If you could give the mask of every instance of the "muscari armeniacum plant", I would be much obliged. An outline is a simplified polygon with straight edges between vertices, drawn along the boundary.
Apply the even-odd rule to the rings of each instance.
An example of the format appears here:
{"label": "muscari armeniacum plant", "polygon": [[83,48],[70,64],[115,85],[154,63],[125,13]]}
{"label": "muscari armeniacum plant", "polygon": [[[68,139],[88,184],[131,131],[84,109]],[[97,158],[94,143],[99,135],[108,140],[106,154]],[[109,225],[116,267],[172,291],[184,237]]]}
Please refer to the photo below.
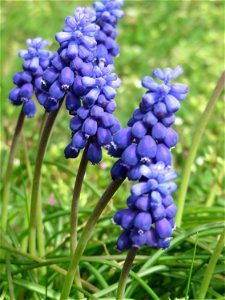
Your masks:
{"label": "muscari armeniacum plant", "polygon": [[[171,169],[172,163],[171,149],[177,144],[178,137],[172,126],[175,120],[174,113],[179,110],[181,101],[186,98],[188,90],[187,85],[171,82],[183,72],[181,67],[154,70],[153,74],[156,79],[163,81],[162,85],[156,80],[148,76],[143,78],[142,85],[149,90],[143,95],[140,105],[129,121],[127,128],[120,129],[120,124],[113,114],[116,108],[115,95],[121,81],[113,71],[114,67],[114,57],[119,54],[119,48],[116,42],[118,19],[122,17],[123,13],[120,9],[124,1],[103,0],[94,4],[94,10],[87,8],[77,8],[72,17],[66,17],[64,26],[62,31],[56,34],[56,39],[59,43],[59,49],[52,57],[49,51],[39,51],[46,44],[40,38],[28,41],[29,49],[20,53],[25,60],[23,67],[24,71],[14,75],[14,83],[18,86],[9,95],[10,101],[16,105],[23,105],[22,112],[28,116],[32,116],[36,110],[31,97],[34,91],[39,102],[49,114],[41,138],[37,157],[32,191],[29,233],[30,242],[30,252],[36,254],[36,226],[41,167],[47,142],[51,129],[64,98],[67,110],[73,116],[69,123],[72,134],[71,141],[64,151],[66,158],[77,158],[81,150],[84,149],[74,188],[71,213],[71,243],[72,259],[62,291],[61,299],[68,298],[73,280],[82,254],[101,213],[123,181],[127,178],[131,181],[138,181],[131,189],[131,194],[127,200],[127,208],[118,211],[114,217],[114,223],[120,226],[123,231],[117,242],[117,249],[121,251],[131,249],[125,263],[130,267],[138,248],[145,245],[149,247],[168,248],[175,225],[176,208],[171,194],[176,190],[176,185],[173,181],[177,175],[175,171]],[[82,184],[88,160],[94,164],[99,163],[102,158],[102,148],[106,148],[111,156],[119,158],[111,169],[112,181],[99,201],[89,219],[77,245],[77,220],[78,202]],[[121,273],[117,299],[122,299],[128,268]]]}
{"label": "muscari armeniacum plant", "polygon": [[[161,84],[151,77],[147,76],[143,78],[142,85],[149,90],[143,96],[138,109],[136,109],[132,117],[128,122],[128,127],[120,129],[113,135],[113,139],[110,145],[108,153],[112,156],[119,158],[111,169],[112,183],[99,201],[88,221],[81,236],[71,262],[66,280],[64,286],[61,299],[68,297],[74,275],[83,251],[98,218],[112,196],[126,177],[131,181],[139,181],[131,189],[131,194],[127,200],[128,208],[118,211],[112,220],[124,230],[118,239],[117,248],[120,251],[131,249],[128,255],[128,263],[131,265],[136,253],[137,249],[144,245],[151,247],[164,248],[168,248],[172,237],[172,233],[175,228],[175,223],[174,218],[176,214],[176,208],[171,195],[176,189],[176,185],[173,181],[177,176],[176,170],[172,170],[172,158],[171,149],[178,143],[178,135],[172,127],[175,120],[174,113],[180,109],[180,102],[186,98],[188,90],[188,85],[170,82],[182,74],[183,70],[179,65],[173,70],[167,67],[165,70],[155,69],[153,73],[155,78],[164,82]],[[123,299],[124,290],[128,268],[126,272],[122,272],[118,290],[117,299]]]}
{"label": "muscari armeniacum plant", "polygon": [[[50,65],[43,74],[42,79],[41,90],[37,95],[38,100],[50,114],[43,132],[42,140],[43,142],[38,152],[37,169],[33,182],[31,205],[30,226],[30,251],[34,253],[35,245],[35,230],[36,226],[38,197],[40,186],[39,181],[44,153],[47,141],[57,113],[65,98],[66,107],[70,115],[75,115],[75,120],[79,113],[82,121],[88,116],[84,114],[87,107],[89,111],[98,97],[98,86],[93,90],[93,82],[84,84],[84,81],[90,79],[99,77],[96,85],[104,86],[104,90],[108,97],[112,98],[113,89],[109,90],[113,80],[115,87],[119,85],[120,81],[115,79],[115,74],[110,75],[114,65],[108,66],[109,56],[119,54],[114,52],[110,52],[116,45],[114,40],[117,34],[114,32],[113,38],[108,37],[108,50],[102,54],[97,51],[97,43],[96,38],[101,29],[97,24],[101,19],[101,15],[105,15],[108,10],[108,16],[104,22],[114,25],[116,31],[117,21],[117,17],[109,18],[110,13],[118,14],[119,3],[115,8],[115,3],[111,1],[106,1],[97,18],[94,9],[78,7],[74,12],[73,16],[69,16],[65,18],[65,24],[62,31],[56,34],[56,39],[59,44],[59,48],[50,61]],[[78,201],[81,187],[87,163],[86,156],[84,151],[84,159],[82,159],[77,178],[75,182],[74,194],[77,199],[72,201],[72,211],[74,215],[71,227],[71,231],[76,232],[76,216],[77,210],[73,203]],[[72,139],[77,142],[79,147],[74,147],[72,143],[65,149],[65,157],[75,157],[79,155],[79,150],[83,148],[81,144],[87,142],[87,132],[84,137],[80,132]],[[93,158],[92,162],[95,164],[97,155],[91,155],[96,152],[90,150],[98,151],[101,156],[98,145],[94,142],[89,144],[89,159]],[[99,118],[97,111],[94,107],[90,117],[90,121]],[[106,108],[111,111],[116,108],[114,102]],[[105,78],[99,78],[104,76],[108,74],[107,82],[104,83]],[[87,120],[83,127],[90,127]],[[106,99],[102,105],[106,105]],[[111,34],[108,30],[106,34]],[[123,15],[120,13],[119,18]],[[77,240],[74,236],[73,240]]]}
{"label": "muscari armeniacum plant", "polygon": [[17,86],[11,90],[8,96],[9,101],[16,106],[23,106],[19,115],[10,150],[7,168],[7,173],[5,177],[4,187],[3,192],[2,227],[3,231],[6,231],[7,223],[7,210],[11,177],[12,173],[13,163],[18,143],[22,130],[24,122],[25,116],[29,118],[33,117],[36,112],[36,106],[32,98],[34,94],[36,96],[40,91],[40,87],[42,75],[45,69],[49,66],[49,62],[52,56],[51,51],[43,49],[48,45],[48,42],[40,37],[32,39],[27,39],[26,44],[27,42],[28,49],[19,51],[19,57],[24,59],[23,66],[23,71],[17,72],[13,77],[13,83]]}

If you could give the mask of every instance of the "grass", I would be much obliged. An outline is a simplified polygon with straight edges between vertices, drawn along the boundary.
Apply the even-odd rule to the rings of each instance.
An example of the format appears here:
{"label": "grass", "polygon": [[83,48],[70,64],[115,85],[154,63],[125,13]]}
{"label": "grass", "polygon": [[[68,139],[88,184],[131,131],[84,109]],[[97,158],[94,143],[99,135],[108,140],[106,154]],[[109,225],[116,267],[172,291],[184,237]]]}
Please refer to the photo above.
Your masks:
{"label": "grass", "polygon": [[[178,112],[175,126],[180,138],[179,144],[173,151],[174,165],[181,177],[185,162],[192,145],[192,139],[200,118],[223,68],[224,46],[222,39],[224,28],[223,1],[149,1],[125,1],[125,17],[120,21],[118,41],[120,45],[120,55],[116,60],[116,71],[123,82],[117,96],[118,107],[116,114],[124,126],[137,105],[144,90],[140,86],[141,77],[152,73],[153,68],[182,65],[185,71],[180,81],[187,83],[190,88],[189,96],[182,104],[182,109]],[[0,264],[5,264],[7,272],[0,282],[0,299],[10,299],[14,293],[16,299],[57,299],[62,287],[65,272],[69,263],[69,231],[70,203],[74,180],[78,168],[79,160],[64,160],[63,150],[71,137],[68,129],[69,117],[64,109],[60,112],[46,153],[42,176],[42,201],[44,216],[45,249],[46,258],[30,257],[26,253],[29,196],[31,191],[31,187],[29,175],[34,166],[39,135],[39,129],[43,112],[40,107],[36,118],[25,120],[24,138],[19,147],[14,164],[14,169],[9,208],[9,224],[6,236],[1,238],[7,248],[7,260],[2,259]],[[126,295],[127,299],[152,299],[149,288],[161,299],[184,299],[187,286],[189,299],[198,299],[198,293],[210,260],[224,226],[224,136],[224,101],[220,95],[205,130],[192,169],[181,228],[176,229],[170,250],[166,251],[144,248],[139,251],[130,275]],[[76,5],[85,3],[91,5],[92,1],[68,1],[2,1],[1,26],[1,79],[1,105],[2,145],[1,143],[2,179],[4,177],[8,154],[19,110],[6,102],[8,93],[13,86],[12,81],[13,74],[21,69],[21,60],[17,56],[18,50],[25,48],[25,40],[29,37],[42,36],[50,41],[50,47],[54,52],[58,46],[54,38],[55,33],[61,30],[65,16],[71,15]],[[111,218],[117,209],[125,207],[124,202],[129,193],[130,184],[125,182],[103,214],[82,258],[80,269],[83,281],[83,293],[90,299],[115,299],[117,284],[125,255],[115,252],[115,244],[120,230],[111,223]],[[104,165],[95,166],[89,165],[82,192],[79,219],[78,236],[81,232],[87,219],[98,199],[110,181],[110,170],[113,160],[104,153]],[[224,299],[224,249],[219,256],[211,278],[205,299]],[[74,300],[75,286],[70,296]],[[54,270],[54,264],[62,269]],[[174,197],[177,201],[178,192]],[[36,271],[38,280],[34,277]]]}

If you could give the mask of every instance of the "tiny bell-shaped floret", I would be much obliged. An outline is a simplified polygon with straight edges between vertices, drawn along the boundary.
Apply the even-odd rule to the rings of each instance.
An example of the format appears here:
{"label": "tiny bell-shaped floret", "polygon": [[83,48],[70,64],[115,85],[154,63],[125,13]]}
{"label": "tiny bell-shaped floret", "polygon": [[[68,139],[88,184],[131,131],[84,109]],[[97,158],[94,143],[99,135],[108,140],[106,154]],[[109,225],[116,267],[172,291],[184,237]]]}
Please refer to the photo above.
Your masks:
{"label": "tiny bell-shaped floret", "polygon": [[158,119],[162,119],[166,116],[168,112],[167,113],[167,108],[165,104],[162,102],[158,102],[160,103],[156,103],[154,106],[153,110],[154,114]]}
{"label": "tiny bell-shaped floret", "polygon": [[87,139],[84,134],[80,129],[79,131],[78,131],[73,135],[72,142],[73,147],[77,149],[80,149],[84,148],[87,142]]}
{"label": "tiny bell-shaped floret", "polygon": [[135,145],[137,144],[132,144],[126,148],[123,153],[121,157],[122,160],[124,164],[128,166],[128,167],[133,166],[134,166],[138,163],[138,159],[136,151],[137,146]]}
{"label": "tiny bell-shaped floret", "polygon": [[12,104],[18,106],[16,105],[21,105],[23,102],[23,100],[21,100],[20,95],[20,88],[15,88],[11,90],[8,97],[10,101]]}
{"label": "tiny bell-shaped floret", "polygon": [[162,198],[162,202],[165,208],[166,207],[167,207],[171,205],[172,203],[173,205],[173,199],[171,195],[167,195]]}
{"label": "tiny bell-shaped floret", "polygon": [[33,89],[33,85],[29,83],[24,84],[20,89],[20,91],[19,95],[22,100],[25,99],[23,100],[30,99],[32,97]]}
{"label": "tiny bell-shaped floret", "polygon": [[140,212],[140,214],[139,212],[135,218],[134,222],[134,226],[139,229],[144,230],[144,231],[149,230],[152,224],[152,218],[150,213],[146,212]]}
{"label": "tiny bell-shaped floret", "polygon": [[145,159],[147,160],[155,157],[157,149],[157,146],[155,142],[151,136],[149,135],[145,135],[140,141],[137,146],[137,153],[142,160]]}
{"label": "tiny bell-shaped floret", "polygon": [[122,161],[120,158],[113,166],[111,169],[111,176],[113,180],[118,179],[122,179],[126,178],[127,174],[127,169],[122,165]]}
{"label": "tiny bell-shaped floret", "polygon": [[136,207],[135,202],[136,204],[137,197],[136,197],[132,195],[128,197],[126,203],[127,201],[127,206],[131,209],[135,209]]}
{"label": "tiny bell-shaped floret", "polygon": [[144,116],[143,119],[144,124],[148,127],[151,127],[155,125],[158,121],[158,120],[155,115],[154,115],[152,111],[147,112]]}
{"label": "tiny bell-shaped floret", "polygon": [[135,123],[132,127],[131,131],[134,138],[136,138],[140,139],[145,136],[145,135],[147,131],[147,129],[142,121],[139,121]]}
{"label": "tiny bell-shaped floret", "polygon": [[90,118],[87,118],[84,122],[82,128],[82,130],[86,135],[91,136],[95,135],[97,131],[97,127],[98,127],[97,123],[94,119]]}
{"label": "tiny bell-shaped floret", "polygon": [[121,225],[123,229],[129,229],[133,228],[134,220],[137,214],[137,211],[135,210],[127,209],[127,210],[124,214],[121,220]]}
{"label": "tiny bell-shaped floret", "polygon": [[121,225],[122,219],[124,215],[125,215],[128,210],[129,209],[121,209],[123,210],[118,210],[114,216],[113,218],[113,222],[118,225]]}
{"label": "tiny bell-shaped floret", "polygon": [[87,156],[88,156],[88,160],[92,162],[94,164],[96,164],[100,162],[102,158],[102,150],[100,145],[97,144],[99,143],[91,143],[89,146]]}
{"label": "tiny bell-shaped floret", "polygon": [[50,68],[47,68],[43,74],[42,78],[43,80],[43,85],[50,84],[51,84],[58,78],[59,74],[58,70],[53,67],[48,67]]}
{"label": "tiny bell-shaped floret", "polygon": [[129,128],[123,128],[121,129],[117,132],[116,133],[113,138],[113,141],[116,146],[116,147],[124,149],[129,145],[131,144],[132,140],[131,128],[127,127]]}
{"label": "tiny bell-shaped floret", "polygon": [[166,217],[166,213],[165,209],[163,205],[157,205],[159,206],[152,207],[152,210],[151,208],[153,218],[155,221],[163,218]]}
{"label": "tiny bell-shaped floret", "polygon": [[148,196],[141,196],[137,198],[135,202],[135,204],[136,208],[142,211],[149,211],[150,207],[150,201]]}
{"label": "tiny bell-shaped floret", "polygon": [[174,218],[176,216],[177,208],[175,204],[171,204],[171,205],[167,207],[165,211],[166,213],[166,217],[170,219]]}
{"label": "tiny bell-shaped floret", "polygon": [[128,250],[131,246],[132,244],[130,238],[130,232],[128,231],[124,231],[120,236],[117,241],[117,250],[119,251]]}
{"label": "tiny bell-shaped floret", "polygon": [[60,78],[61,88],[64,90],[68,90],[71,85],[72,87],[72,85],[74,81],[74,72],[68,67],[64,67],[66,68],[63,68],[60,74]]}
{"label": "tiny bell-shaped floret", "polygon": [[51,86],[49,90],[49,93],[50,97],[51,97],[56,100],[61,100],[64,96],[65,92],[64,91],[61,87],[61,84],[58,79],[57,81],[54,82]]}
{"label": "tiny bell-shaped floret", "polygon": [[112,140],[112,136],[110,130],[108,129],[104,129],[106,128],[99,127],[97,131],[97,140],[99,144],[100,145],[102,146],[109,145]]}
{"label": "tiny bell-shaped floret", "polygon": [[33,117],[35,115],[36,111],[36,106],[32,99],[30,99],[24,103],[23,108],[23,113],[28,117]]}
{"label": "tiny bell-shaped floret", "polygon": [[167,128],[160,122],[159,122],[153,126],[152,131],[152,135],[154,139],[159,141],[164,139],[166,137],[167,133]]}
{"label": "tiny bell-shaped floret", "polygon": [[59,101],[56,100],[50,97],[47,97],[45,101],[44,102],[44,108],[47,109],[45,110],[49,112],[57,110],[59,107]]}
{"label": "tiny bell-shaped floret", "polygon": [[171,126],[175,121],[175,117],[174,114],[170,113],[172,114],[167,114],[162,120],[161,118],[161,122],[167,127]]}
{"label": "tiny bell-shaped floret", "polygon": [[73,94],[75,93],[69,92],[68,92],[66,96],[66,101],[65,106],[66,104],[66,109],[68,110],[71,115],[72,115],[76,114],[77,110],[81,105],[81,103],[80,98],[75,95]]}
{"label": "tiny bell-shaped floret", "polygon": [[156,232],[155,233],[155,229],[152,228],[147,232],[146,245],[149,247],[155,247],[159,246],[157,244],[159,237],[158,239]]}
{"label": "tiny bell-shaped floret", "polygon": [[70,143],[64,150],[65,158],[75,158],[79,155],[79,151],[73,147],[72,143]]}
{"label": "tiny bell-shaped floret", "polygon": [[163,218],[155,222],[155,228],[158,236],[163,239],[171,236],[172,234],[172,228],[169,222],[166,218]]}
{"label": "tiny bell-shaped floret", "polygon": [[166,166],[170,166],[172,163],[172,156],[170,150],[163,144],[159,144],[157,145],[156,160],[158,161],[162,161]]}
{"label": "tiny bell-shaped floret", "polygon": [[163,141],[165,145],[169,148],[171,148],[175,146],[177,144],[178,140],[178,135],[172,128],[168,128],[166,134],[166,135]]}
{"label": "tiny bell-shaped floret", "polygon": [[153,191],[152,193],[151,191],[150,198],[150,203],[151,207],[156,207],[160,205],[161,205],[162,201],[162,197],[160,193],[157,191]]}
{"label": "tiny bell-shaped floret", "polygon": [[138,247],[138,248],[145,244],[145,243],[147,239],[147,231],[143,231],[139,229],[135,229],[131,231],[130,238],[132,242],[132,246]]}
{"label": "tiny bell-shaped floret", "polygon": [[167,95],[165,99],[165,103],[167,108],[167,111],[170,113],[174,113],[180,109],[180,104],[178,100],[173,96],[171,95]]}
{"label": "tiny bell-shaped floret", "polygon": [[167,183],[162,183],[158,185],[158,188],[157,188],[160,193],[164,195],[170,195],[172,193],[176,191],[177,187],[176,183],[172,182],[165,182]]}

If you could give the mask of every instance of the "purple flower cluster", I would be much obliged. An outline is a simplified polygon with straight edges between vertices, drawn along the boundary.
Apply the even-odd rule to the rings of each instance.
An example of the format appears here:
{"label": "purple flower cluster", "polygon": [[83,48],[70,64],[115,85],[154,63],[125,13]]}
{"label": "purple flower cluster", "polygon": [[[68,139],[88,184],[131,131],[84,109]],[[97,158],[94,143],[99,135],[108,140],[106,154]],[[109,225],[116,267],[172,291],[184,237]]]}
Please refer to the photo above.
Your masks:
{"label": "purple flower cluster", "polygon": [[[112,72],[114,68],[113,64],[113,59],[109,59],[110,53],[110,49],[112,50],[115,45],[117,19],[123,15],[118,9],[123,3],[120,1],[113,1],[109,0],[101,3],[95,3],[95,7],[97,16],[96,23],[101,29],[95,32],[96,44],[101,47],[95,49],[91,55],[92,60],[89,64],[90,68],[75,78],[76,84],[76,92],[79,99],[79,106],[73,107],[74,102],[67,97],[67,107],[70,112],[73,111],[75,116],[71,119],[70,128],[72,131],[72,141],[64,150],[66,158],[73,158],[77,157],[80,151],[89,143],[87,156],[90,161],[95,164],[100,162],[102,158],[102,147],[108,148],[112,140],[113,135],[120,129],[120,122],[112,115],[116,108],[116,103],[114,99],[116,95],[116,89],[121,85],[121,81],[116,74]],[[112,27],[114,34],[111,38],[109,33],[104,33],[104,24]],[[98,52],[100,48],[104,47],[103,40],[108,44],[108,50]],[[99,33],[103,37],[99,41]],[[112,48],[110,43],[114,45]]]}
{"label": "purple flower cluster", "polygon": [[37,96],[40,89],[41,83],[41,79],[43,72],[49,65],[49,61],[52,55],[51,51],[41,50],[48,45],[48,42],[40,37],[38,37],[34,39],[27,39],[26,43],[28,46],[28,50],[21,50],[19,53],[19,57],[24,58],[23,71],[16,73],[13,78],[14,84],[18,86],[11,90],[9,94],[9,99],[12,104],[18,106],[23,104],[23,111],[25,115],[29,117],[33,117],[36,111],[36,106],[32,99],[33,91]]}
{"label": "purple flower cluster", "polygon": [[139,247],[143,245],[154,247],[165,248],[169,247],[172,232],[175,226],[174,219],[176,212],[176,207],[173,202],[171,195],[176,189],[176,184],[170,180],[176,179],[176,172],[171,170],[172,158],[170,149],[175,146],[178,141],[178,135],[171,127],[175,120],[174,113],[180,109],[180,102],[186,98],[188,90],[187,85],[178,83],[169,83],[183,72],[182,68],[178,66],[173,70],[168,68],[164,70],[159,69],[155,69],[153,73],[154,77],[164,82],[160,85],[156,80],[151,77],[147,76],[143,78],[142,85],[149,90],[143,96],[138,109],[134,112],[133,116],[128,123],[128,127],[118,131],[114,136],[112,145],[109,150],[110,155],[121,158],[112,167],[111,174],[113,179],[129,177],[127,178],[133,181],[138,180],[139,182],[131,188],[131,196],[127,199],[128,209],[121,210],[117,212],[114,218],[114,222],[125,230],[118,239],[117,246],[119,250],[129,249],[132,246]]}
{"label": "purple flower cluster", "polygon": [[96,12],[96,23],[100,29],[96,35],[97,47],[96,56],[99,60],[103,60],[110,64],[113,63],[113,58],[119,54],[119,46],[115,41],[117,34],[118,19],[123,17],[123,11],[119,8],[124,5],[124,0],[104,0],[101,2],[94,2],[94,8]]}
{"label": "purple flower cluster", "polygon": [[113,99],[115,98],[116,94],[115,88],[120,87],[121,81],[115,73],[111,73],[113,69],[113,65],[109,65],[105,66],[103,62],[100,62],[99,65],[94,66],[91,78],[85,75],[82,79],[82,83],[83,87],[89,89],[89,92],[84,96],[82,101],[83,105],[77,109],[77,114],[71,119],[70,128],[73,132],[72,139],[72,143],[67,146],[65,150],[65,155],[67,158],[74,157],[78,157],[79,151],[85,147],[88,141],[90,142],[87,155],[89,160],[93,163],[99,163],[102,158],[102,151],[101,147],[108,147],[112,141],[112,137],[120,128],[120,123],[113,115],[113,113],[116,108],[116,103]]}
{"label": "purple flower cluster", "polygon": [[75,114],[78,107],[80,107],[80,97],[87,93],[87,89],[82,85],[82,76],[91,76],[93,71],[93,55],[97,45],[95,35],[98,28],[95,22],[96,19],[95,12],[89,8],[78,7],[75,11],[73,16],[69,16],[65,18],[65,24],[63,28],[63,31],[56,34],[56,40],[59,42],[60,46],[58,50],[52,58],[50,67],[44,72],[42,80],[42,86],[43,92],[39,94],[38,99],[44,106],[47,111],[53,111],[58,109],[60,101],[66,96],[66,106],[70,113],[71,114]]}

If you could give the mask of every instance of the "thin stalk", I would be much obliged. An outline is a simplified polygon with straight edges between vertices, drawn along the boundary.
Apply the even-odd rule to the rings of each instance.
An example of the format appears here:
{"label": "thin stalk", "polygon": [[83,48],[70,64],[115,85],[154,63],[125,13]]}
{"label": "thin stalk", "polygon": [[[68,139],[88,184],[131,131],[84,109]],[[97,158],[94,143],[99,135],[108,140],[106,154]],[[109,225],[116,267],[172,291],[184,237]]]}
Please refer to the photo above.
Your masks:
{"label": "thin stalk", "polygon": [[39,254],[41,257],[45,257],[45,243],[44,229],[42,217],[42,202],[40,200],[40,194],[39,197],[37,208],[37,238],[38,250]]}
{"label": "thin stalk", "polygon": [[[32,171],[29,159],[29,157],[26,145],[26,140],[24,134],[22,134],[23,141],[24,147],[24,152],[27,169],[28,176],[29,180],[29,187],[32,183]],[[25,198],[27,199],[26,204],[26,216],[24,219],[24,227],[26,230],[29,226],[29,218],[30,204],[31,192],[29,188],[28,196]],[[45,111],[41,119],[40,129],[39,136],[39,142],[41,137],[42,131],[46,122],[47,118],[49,114],[47,111]],[[22,246],[23,251],[27,251],[28,243],[28,235],[25,235],[22,242]],[[37,240],[42,242],[42,246],[43,244],[44,245],[44,237],[43,232],[39,232],[41,233],[38,233],[38,237]],[[43,245],[42,250],[41,251],[39,246],[39,253],[41,254],[39,255],[44,257],[44,246]]]}
{"label": "thin stalk", "polygon": [[35,254],[36,252],[36,234],[37,218],[38,202],[40,186],[40,182],[42,165],[43,160],[48,140],[54,123],[61,106],[63,101],[62,100],[60,106],[57,111],[52,112],[49,114],[42,132],[39,144],[39,146],[36,158],[34,173],[32,188],[31,201],[30,213],[29,230],[29,250],[31,254]]}
{"label": "thin stalk", "polygon": [[11,183],[11,179],[13,167],[13,163],[15,156],[19,139],[21,134],[25,118],[25,116],[22,110],[22,108],[19,116],[16,127],[11,146],[9,156],[7,167],[6,171],[5,178],[3,193],[2,215],[2,228],[3,232],[6,232],[7,227],[8,215],[8,211],[9,211],[8,207],[9,195]]}
{"label": "thin stalk", "polygon": [[71,207],[71,226],[70,231],[71,255],[73,254],[76,248],[77,244],[77,236],[78,216],[79,202],[81,190],[86,170],[88,162],[87,153],[89,144],[88,143],[83,152],[83,154],[80,163],[75,181],[73,193],[73,195]]}
{"label": "thin stalk", "polygon": [[24,155],[27,172],[28,178],[28,184],[30,185],[32,181],[32,171],[30,162],[28,153],[26,139],[24,134],[22,131],[22,139],[23,145]]}
{"label": "thin stalk", "polygon": [[114,194],[120,186],[122,184],[123,180],[114,180],[116,181],[112,181],[102,196],[94,209],[94,210],[89,218],[87,223],[83,231],[80,239],[78,243],[75,251],[72,258],[63,287],[61,297],[60,299],[63,300],[67,299],[69,296],[73,280],[81,257],[94,229],[98,219],[104,209]]}
{"label": "thin stalk", "polygon": [[[77,245],[78,217],[79,204],[80,196],[84,178],[85,175],[88,162],[87,153],[89,145],[89,142],[84,149],[80,163],[76,177],[74,187],[72,200],[71,207],[71,222],[70,235],[70,239],[71,255],[73,254],[75,250]],[[81,288],[82,288],[80,277],[80,273],[79,268],[77,268],[76,273],[76,275],[74,279],[75,285]],[[83,299],[83,295],[78,291],[77,290],[77,295],[78,299]]]}
{"label": "thin stalk", "polygon": [[221,76],[219,80],[205,109],[200,120],[200,122],[197,128],[193,137],[193,140],[191,148],[183,171],[182,176],[179,193],[178,196],[178,210],[176,218],[176,223],[179,228],[181,225],[184,208],[187,191],[191,172],[191,168],[196,156],[197,151],[204,131],[214,107],[218,97],[220,94],[224,86],[225,80],[225,71],[224,71]]}
{"label": "thin stalk", "polygon": [[117,291],[116,300],[121,300],[125,299],[125,292],[126,284],[129,274],[130,271],[135,257],[138,249],[137,247],[132,247],[129,251],[126,258],[125,262],[122,269],[120,277]]}
{"label": "thin stalk", "polygon": [[224,247],[225,243],[225,229],[224,229],[217,243],[210,260],[207,268],[204,274],[204,277],[201,283],[197,299],[205,299],[206,294],[213,274],[213,272],[219,257]]}

